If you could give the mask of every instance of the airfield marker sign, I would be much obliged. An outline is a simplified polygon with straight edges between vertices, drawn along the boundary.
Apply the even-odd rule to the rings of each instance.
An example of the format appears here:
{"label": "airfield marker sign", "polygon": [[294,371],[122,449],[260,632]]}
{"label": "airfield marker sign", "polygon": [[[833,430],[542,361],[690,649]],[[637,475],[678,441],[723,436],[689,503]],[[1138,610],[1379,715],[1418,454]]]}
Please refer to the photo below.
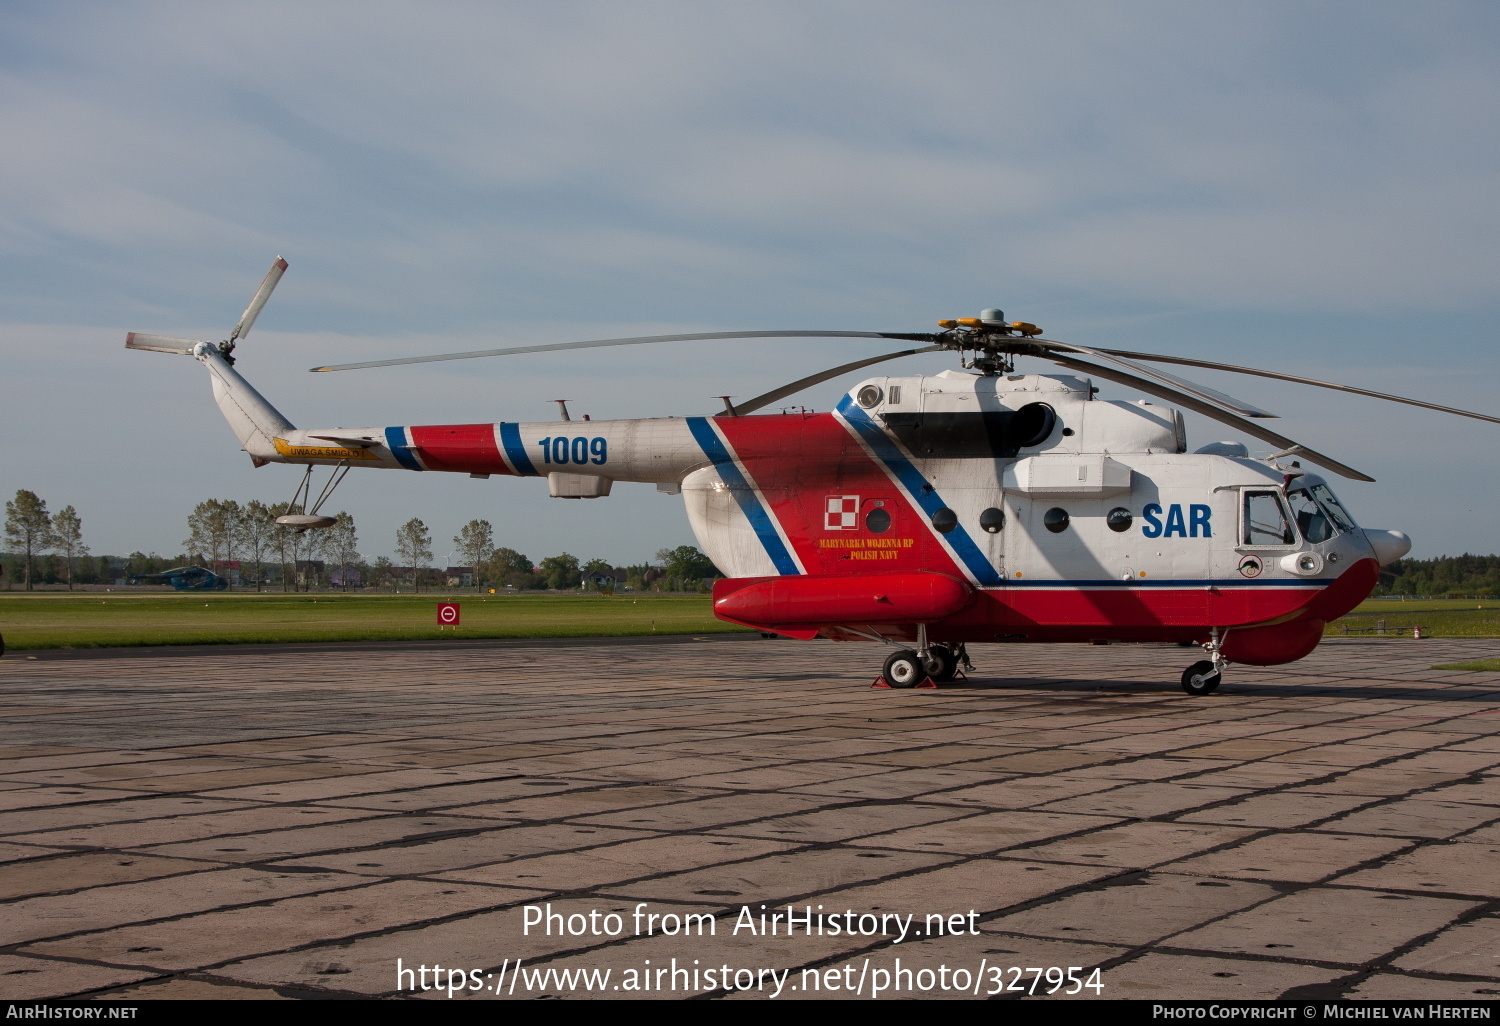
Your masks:
{"label": "airfield marker sign", "polygon": [[447,626],[452,626],[456,628],[460,625],[460,604],[451,602],[438,603],[437,610],[437,622],[440,629]]}

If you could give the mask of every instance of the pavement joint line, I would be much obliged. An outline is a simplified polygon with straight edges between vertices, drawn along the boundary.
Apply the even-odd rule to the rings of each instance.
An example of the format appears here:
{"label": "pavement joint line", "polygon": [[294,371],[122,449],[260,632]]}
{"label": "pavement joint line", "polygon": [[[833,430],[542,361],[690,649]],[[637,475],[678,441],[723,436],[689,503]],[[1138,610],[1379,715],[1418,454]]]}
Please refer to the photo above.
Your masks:
{"label": "pavement joint line", "polygon": [[[77,930],[27,939],[0,945],[0,953],[27,955],[21,948],[28,945],[58,941],[126,927],[150,926],[184,920],[209,913],[269,906],[288,897],[308,897],[359,890],[384,882],[378,878],[355,877],[356,881],[344,886],[330,887],[277,898],[242,902],[145,919],[99,928]],[[211,872],[213,868],[221,869],[234,867],[218,866],[201,870],[152,878],[152,881],[175,879]],[[343,876],[354,876],[354,874],[336,874]],[[116,884],[104,886],[123,886]]]}
{"label": "pavement joint line", "polygon": [[[234,956],[182,970],[165,970],[146,964],[103,960],[18,950],[24,946],[145,925],[157,925],[208,914],[204,912],[187,913],[177,916],[28,941],[0,947],[0,952],[31,958],[48,958],[57,961],[167,974],[204,971],[219,968],[249,959],[297,952],[331,944],[341,945],[444,924],[517,907],[529,898],[474,909],[467,909],[441,916],[395,924],[375,929],[344,934],[334,938],[322,938],[304,943]],[[371,878],[359,886],[301,893],[280,898],[210,910],[216,912],[258,907],[269,907],[280,901],[367,889],[386,883],[386,879]],[[428,881],[438,883],[454,883],[450,881]]]}
{"label": "pavement joint line", "polygon": [[[1059,900],[1090,889],[1097,889],[1108,882],[1147,875],[1145,870],[1129,870],[1112,877],[1072,886],[1046,896],[1017,903],[976,917],[976,922],[991,922],[1001,917],[1044,905],[1054,898]],[[793,970],[815,969],[882,951],[895,949],[898,944],[907,943],[918,945],[933,938],[923,938],[908,942],[882,937],[866,946],[816,959],[792,967]],[[703,998],[721,998],[729,995],[729,991],[721,990],[699,996]],[[951,866],[938,866],[925,869],[931,873]],[[991,1000],[1009,996],[998,994],[986,996]],[[1108,966],[1116,959],[1099,962],[1100,967]],[[1106,946],[1122,946],[1099,942],[1088,942]],[[967,861],[980,861],[986,857],[981,856]],[[1123,953],[1117,961],[1126,960]],[[1005,936],[1009,934],[1001,933],[991,936]],[[1051,941],[1057,938],[1038,938]]]}
{"label": "pavement joint line", "polygon": [[[1316,786],[1315,781],[1333,779],[1343,775],[1396,761],[1404,757],[1414,757],[1444,750],[1476,736],[1483,736],[1483,731],[1466,733],[1449,742],[1438,745],[1427,745],[1417,750],[1408,749],[1404,754],[1399,749],[1400,742],[1393,742],[1393,747],[1399,748],[1390,757],[1362,766],[1336,766],[1331,768],[1328,774],[1313,778],[1305,778],[1300,781],[1292,781],[1273,788],[1262,785],[1253,785],[1247,789],[1247,794],[1268,795],[1294,789],[1306,789]],[[1385,733],[1397,733],[1402,730],[1418,729],[1434,729],[1445,723],[1451,724],[1461,718],[1456,713],[1447,717],[1419,716],[1401,716],[1401,710],[1417,711],[1410,702],[1405,705],[1380,711],[1365,711],[1357,717],[1367,719],[1371,716],[1382,716],[1389,720],[1394,718],[1400,722],[1390,724]],[[1455,776],[1446,781],[1440,781],[1425,785],[1412,791],[1381,795],[1367,796],[1369,800],[1358,805],[1358,809],[1373,808],[1388,804],[1395,804],[1410,798],[1419,798],[1432,791],[1465,780],[1472,782],[1479,780],[1484,776],[1485,770],[1472,770],[1465,776]],[[947,703],[945,708],[938,711],[943,714],[936,717],[924,717],[926,725],[912,725],[919,729],[942,729],[945,719],[951,723],[964,723],[962,719],[947,715],[960,706],[965,709],[981,708],[979,704],[966,697],[962,703]],[[1238,843],[1246,843],[1258,836],[1263,836],[1304,832],[1316,825],[1321,825],[1341,815],[1349,815],[1357,809],[1352,806],[1342,812],[1300,825],[1297,830],[1278,830],[1274,828],[1263,828],[1257,833],[1248,835]],[[1170,775],[1145,781],[1126,781],[1117,785],[1111,785],[1109,791],[1124,786],[1139,785],[1148,788],[1165,781],[1187,781],[1201,775],[1196,773]],[[1163,757],[1169,753],[1181,749],[1169,749],[1162,752],[1142,752],[1132,753],[1123,757],[1094,765],[1127,765],[1132,762]],[[1264,728],[1260,733],[1272,733],[1309,725],[1309,722],[1288,722],[1284,721],[1255,725]],[[1007,754],[1004,746],[997,745],[984,749],[977,749],[981,754],[968,757],[966,761],[971,762],[992,757],[993,754]],[[474,731],[475,743],[494,743],[501,739],[494,732]],[[1414,840],[1415,845],[1423,847],[1439,843],[1445,843],[1442,838],[1419,837],[1414,839],[1410,838],[1401,838],[1406,841]],[[1228,768],[1232,766],[1252,766],[1265,760],[1261,759],[1242,759],[1228,761],[1226,766],[1217,768]],[[1244,735],[1229,734],[1199,740],[1195,743],[1201,746],[1215,741],[1232,740]],[[954,819],[957,821],[985,814],[988,810],[982,807],[976,807],[971,811],[966,808],[963,814]],[[1218,714],[1206,716],[1200,709],[1198,719],[1204,722],[1213,722],[1217,720],[1229,720],[1230,716]],[[926,750],[940,749],[947,746],[948,742],[938,742],[930,745],[918,747],[908,745],[904,750]],[[1271,703],[1262,699],[1253,703],[1262,707],[1269,716],[1276,713],[1274,699]],[[1181,722],[1181,717],[1174,716],[1175,722],[1162,729],[1192,729],[1193,724]],[[838,756],[830,756],[825,758],[796,760],[800,764],[815,764],[819,762],[840,761]],[[784,734],[783,736],[798,743],[806,744],[814,735],[802,735]],[[621,781],[618,785],[635,784],[670,785],[671,781]],[[1253,702],[1241,695],[1235,703],[1241,708],[1249,707]],[[1068,724],[1064,722],[1049,725],[1047,729],[1051,730],[1068,729]],[[1033,699],[1028,706],[1034,708],[1047,705],[1046,699],[1039,700]],[[1170,703],[1159,701],[1152,701],[1151,706],[1157,709],[1166,709]],[[1456,837],[1461,837],[1483,828],[1479,825],[1473,825]],[[746,794],[760,793],[773,793],[775,788],[745,791]],[[1303,709],[1309,709],[1318,703],[1306,700],[1301,703]],[[835,685],[826,685],[819,688],[818,694],[831,691]],[[1024,775],[1031,777],[1045,776],[1049,773],[1032,771]],[[421,733],[416,727],[403,728],[412,736]],[[531,720],[535,722],[534,708],[530,708],[525,711]],[[1465,900],[1475,907],[1470,896],[1454,896],[1459,900]],[[1032,745],[1016,745],[1017,752],[1024,748],[1038,750]],[[900,767],[893,765],[881,772],[898,772]],[[1248,720],[1254,717],[1235,714],[1233,718],[1239,720]],[[1170,815],[1182,816],[1189,814],[1189,810],[1183,809]],[[1390,838],[1394,835],[1379,833],[1365,836]],[[1374,740],[1382,735],[1378,731],[1363,740]],[[1416,895],[1432,896],[1430,891],[1417,891]],[[1161,868],[1163,872],[1171,873],[1172,868],[1169,864]],[[1283,888],[1289,893],[1304,888],[1293,887]],[[1163,821],[1171,821],[1168,816],[1151,817]],[[907,800],[914,801],[921,801],[921,795],[916,795]],[[1314,722],[1328,722],[1326,717],[1315,718]],[[867,804],[877,808],[881,801],[872,801]],[[604,786],[597,789],[602,792],[607,792],[611,786]],[[851,716],[844,719],[846,723],[854,722],[855,717]],[[155,796],[154,792],[140,796],[148,799]],[[700,709],[705,707],[701,700],[694,703]],[[880,703],[888,709],[897,703]],[[1319,699],[1318,702],[1331,706],[1332,702]],[[879,732],[880,728],[868,728],[872,734]],[[1056,704],[1060,706],[1073,700],[1066,699]],[[1214,768],[1204,768],[1204,773],[1215,772]],[[743,736],[756,733],[751,730],[738,735]],[[1183,711],[1180,707],[1168,712],[1179,713]],[[947,765],[957,767],[963,764],[956,762]],[[1015,704],[1007,704],[1006,708],[1015,709]],[[1097,726],[1099,721],[1095,720],[1088,725]],[[1355,868],[1349,868],[1343,872],[1353,872]],[[684,830],[679,833],[692,833],[692,830]],[[1393,972],[1387,971],[1389,975],[1400,975]],[[318,993],[329,993],[326,988]],[[1063,769],[1049,772],[1067,772]],[[1014,911],[1013,906],[1004,911]],[[702,715],[694,712],[694,718]],[[247,805],[246,807],[261,807],[254,805]],[[1054,748],[1067,746],[1053,745]],[[1368,698],[1360,700],[1368,703]],[[431,719],[423,719],[424,724]],[[1359,743],[1359,739],[1354,739],[1354,743]],[[119,799],[126,802],[132,799]],[[892,801],[887,804],[900,804]],[[1115,722],[1121,722],[1117,716]],[[1417,849],[1408,847],[1408,851]],[[1117,731],[1114,736],[1121,736]],[[544,775],[551,775],[551,770]],[[453,713],[457,716],[464,713]],[[1083,748],[1087,752],[1087,744]],[[1392,857],[1400,857],[1393,853]],[[292,805],[298,803],[286,803]],[[236,981],[236,985],[242,985]]]}

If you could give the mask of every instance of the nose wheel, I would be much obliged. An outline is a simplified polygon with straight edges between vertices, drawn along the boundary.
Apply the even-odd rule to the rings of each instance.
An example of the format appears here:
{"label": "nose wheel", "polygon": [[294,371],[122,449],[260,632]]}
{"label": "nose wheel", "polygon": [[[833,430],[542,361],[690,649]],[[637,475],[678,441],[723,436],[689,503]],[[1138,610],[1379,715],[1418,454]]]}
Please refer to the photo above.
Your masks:
{"label": "nose wheel", "polygon": [[1204,696],[1212,693],[1222,681],[1222,671],[1209,659],[1195,663],[1182,673],[1181,686],[1186,693],[1193,696]]}
{"label": "nose wheel", "polygon": [[1195,663],[1182,673],[1181,686],[1186,693],[1193,696],[1204,696],[1212,693],[1222,682],[1223,669],[1228,665],[1220,652],[1224,635],[1218,627],[1210,628],[1210,636],[1207,642],[1202,643],[1203,648],[1210,658]]}

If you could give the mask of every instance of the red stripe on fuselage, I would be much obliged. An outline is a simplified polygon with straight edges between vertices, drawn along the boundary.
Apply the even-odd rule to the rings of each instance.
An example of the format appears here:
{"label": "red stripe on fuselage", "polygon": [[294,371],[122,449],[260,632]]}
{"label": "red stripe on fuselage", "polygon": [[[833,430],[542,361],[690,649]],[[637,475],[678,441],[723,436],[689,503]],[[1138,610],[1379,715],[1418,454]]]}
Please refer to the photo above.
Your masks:
{"label": "red stripe on fuselage", "polygon": [[1329,621],[1351,610],[1371,592],[1378,578],[1378,567],[1372,558],[1354,562],[1331,584],[1322,588],[1261,586],[1235,588],[1231,582],[1209,588],[1051,589],[1004,588],[981,591],[966,610],[932,626],[932,638],[947,641],[994,641],[997,636],[1036,641],[1077,641],[1097,638],[1142,641],[1172,641],[1205,636],[1207,627],[1269,630],[1263,625]]}
{"label": "red stripe on fuselage", "polygon": [[1297,615],[1321,594],[1320,589],[1260,587],[1252,589],[1229,590],[1198,588],[1027,589],[1005,588],[981,591],[972,607],[944,622],[944,627],[1024,631],[1029,628],[1059,626],[1148,628],[1152,627],[1207,626],[1230,627],[1264,623]]}
{"label": "red stripe on fuselage", "polygon": [[496,442],[494,424],[470,424],[464,425],[413,426],[408,429],[419,457],[428,470],[440,471],[494,474],[509,474],[513,473],[502,457]]}
{"label": "red stripe on fuselage", "polygon": [[[931,570],[968,578],[934,536],[926,517],[909,503],[901,491],[833,414],[787,414],[781,415],[715,418],[713,422],[760,490],[769,508],[808,574],[831,574]],[[851,530],[829,530],[826,526],[827,499],[832,496],[859,496],[855,527]],[[878,501],[891,518],[891,528],[878,534],[865,528],[866,517]]]}

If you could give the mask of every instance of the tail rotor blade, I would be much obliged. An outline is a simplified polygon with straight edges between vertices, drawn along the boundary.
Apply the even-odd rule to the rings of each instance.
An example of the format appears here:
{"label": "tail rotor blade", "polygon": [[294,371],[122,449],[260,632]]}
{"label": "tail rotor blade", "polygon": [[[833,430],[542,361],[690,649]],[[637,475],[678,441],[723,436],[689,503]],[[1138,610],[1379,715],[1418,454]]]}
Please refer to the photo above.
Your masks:
{"label": "tail rotor blade", "polygon": [[282,257],[278,256],[272,265],[230,336],[228,340],[231,346],[249,333],[255,321],[289,265]]}
{"label": "tail rotor blade", "polygon": [[189,339],[134,332],[129,332],[124,346],[132,349],[190,355],[200,340]]}

